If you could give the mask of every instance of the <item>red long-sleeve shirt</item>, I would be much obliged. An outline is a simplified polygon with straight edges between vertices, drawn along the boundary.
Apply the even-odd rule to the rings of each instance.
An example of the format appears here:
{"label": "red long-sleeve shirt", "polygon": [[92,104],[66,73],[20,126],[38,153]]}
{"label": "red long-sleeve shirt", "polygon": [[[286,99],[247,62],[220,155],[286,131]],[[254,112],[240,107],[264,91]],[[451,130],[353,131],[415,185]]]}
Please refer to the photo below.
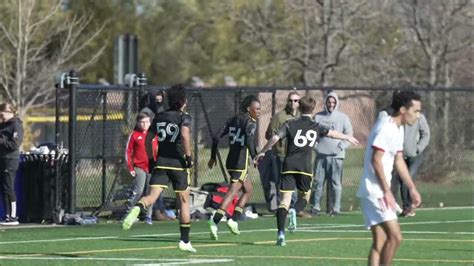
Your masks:
{"label": "red long-sleeve shirt", "polygon": [[[138,167],[148,173],[149,171],[149,163],[148,158],[145,147],[145,142],[147,131],[134,130],[130,135],[126,147],[126,159],[127,165],[130,171],[134,171],[134,167]],[[154,160],[156,161],[157,157],[158,145],[158,141],[157,137],[154,137],[152,143]]]}

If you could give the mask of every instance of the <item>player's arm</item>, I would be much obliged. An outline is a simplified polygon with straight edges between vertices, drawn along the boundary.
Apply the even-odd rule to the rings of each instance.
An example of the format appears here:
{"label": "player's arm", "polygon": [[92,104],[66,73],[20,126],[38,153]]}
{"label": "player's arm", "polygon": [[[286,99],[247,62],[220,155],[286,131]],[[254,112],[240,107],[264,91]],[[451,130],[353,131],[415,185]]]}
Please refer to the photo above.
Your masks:
{"label": "player's arm", "polygon": [[153,144],[153,139],[158,136],[157,135],[156,121],[154,118],[149,129],[146,135],[145,142],[145,149],[149,163],[149,172],[151,173],[154,167],[155,161],[157,157],[157,149],[154,149]]}
{"label": "player's arm", "polygon": [[286,137],[288,130],[288,125],[286,122],[278,131],[278,133],[274,135],[270,138],[266,144],[262,149],[256,156],[254,159],[254,164],[258,164],[258,161],[264,157],[266,152],[272,148],[280,139],[286,138]]}
{"label": "player's arm", "polygon": [[183,146],[184,154],[184,158],[186,163],[186,167],[191,168],[193,164],[191,146],[191,118],[189,115],[185,114],[182,121],[180,129]]}
{"label": "player's arm", "polygon": [[333,130],[329,130],[326,136],[337,139],[346,140],[355,145],[357,145],[359,144],[358,140],[353,137],[354,136],[344,134],[338,131]]}
{"label": "player's arm", "polygon": [[402,180],[404,185],[406,185],[410,193],[412,204],[414,208],[418,207],[421,203],[421,197],[418,191],[417,190],[412,178],[410,174],[407,166],[403,157],[403,153],[399,151],[396,155],[395,160],[395,167],[397,171],[397,172]]}
{"label": "player's arm", "polygon": [[390,185],[387,183],[384,171],[382,162],[382,158],[385,152],[384,150],[376,147],[372,146],[372,149],[374,149],[371,160],[377,180],[382,190],[384,195],[383,198],[388,207],[392,209],[392,210],[396,210],[396,202],[392,193],[390,189]]}
{"label": "player's arm", "polygon": [[217,150],[219,141],[226,135],[229,133],[229,126],[230,120],[229,120],[220,131],[216,136],[213,136],[212,141],[211,153],[211,157],[209,161],[208,162],[208,166],[211,170],[215,164],[216,166]]}
{"label": "player's arm", "polygon": [[256,123],[248,123],[245,130],[245,142],[246,146],[249,151],[251,158],[255,158],[257,154],[255,142],[255,135],[256,127]]}

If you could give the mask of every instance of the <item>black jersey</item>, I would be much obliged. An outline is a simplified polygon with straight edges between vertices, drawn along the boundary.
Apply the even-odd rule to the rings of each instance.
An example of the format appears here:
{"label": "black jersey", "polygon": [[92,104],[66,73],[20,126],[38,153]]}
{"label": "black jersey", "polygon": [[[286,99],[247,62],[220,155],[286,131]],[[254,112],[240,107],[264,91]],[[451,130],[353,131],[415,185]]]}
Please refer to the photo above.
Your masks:
{"label": "black jersey", "polygon": [[192,119],[189,114],[179,111],[170,110],[157,114],[154,119],[150,128],[151,135],[157,135],[159,143],[158,158],[155,166],[164,166],[182,168],[185,166],[184,161],[185,152],[184,151],[183,140],[181,136],[181,127],[185,126],[190,128]]}
{"label": "black jersey", "polygon": [[312,176],[313,174],[313,153],[319,138],[328,134],[329,129],[313,121],[311,117],[305,115],[287,122],[279,129],[278,137],[287,139],[287,150],[283,165],[282,174],[302,174]]}
{"label": "black jersey", "polygon": [[243,170],[247,169],[249,154],[253,159],[256,155],[255,137],[256,121],[247,114],[240,114],[228,120],[225,125],[217,136],[213,138],[211,158],[215,160],[217,151],[217,146],[220,139],[226,135],[229,135],[229,151],[226,162],[226,166],[227,170]]}

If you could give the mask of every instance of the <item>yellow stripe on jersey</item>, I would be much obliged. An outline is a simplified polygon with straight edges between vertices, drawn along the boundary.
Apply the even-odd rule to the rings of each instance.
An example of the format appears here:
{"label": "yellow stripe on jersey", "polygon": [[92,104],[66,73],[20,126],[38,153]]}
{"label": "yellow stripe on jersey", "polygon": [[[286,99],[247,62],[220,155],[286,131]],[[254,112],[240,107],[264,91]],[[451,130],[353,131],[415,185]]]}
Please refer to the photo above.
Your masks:
{"label": "yellow stripe on jersey", "polygon": [[287,171],[280,173],[283,174],[299,174],[308,176],[312,177],[313,176],[312,173],[301,172],[297,171]]}
{"label": "yellow stripe on jersey", "polygon": [[184,171],[188,169],[186,168],[181,168],[166,166],[156,166],[155,169],[162,169],[171,170]]}

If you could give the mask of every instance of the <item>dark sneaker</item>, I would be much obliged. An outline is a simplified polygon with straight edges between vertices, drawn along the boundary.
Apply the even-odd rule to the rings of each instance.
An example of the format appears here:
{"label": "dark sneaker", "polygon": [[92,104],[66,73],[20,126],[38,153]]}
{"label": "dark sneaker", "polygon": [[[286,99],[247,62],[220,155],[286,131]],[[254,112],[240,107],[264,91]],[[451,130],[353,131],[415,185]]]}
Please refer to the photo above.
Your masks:
{"label": "dark sneaker", "polygon": [[1,222],[0,225],[7,225],[5,226],[14,225],[19,225],[18,218],[16,217],[8,217],[4,220],[6,221]]}
{"label": "dark sneaker", "polygon": [[320,216],[321,214],[320,215],[320,210],[316,209],[312,209],[310,212],[311,215],[316,216]]}
{"label": "dark sneaker", "polygon": [[303,211],[301,211],[297,213],[296,216],[302,218],[311,218],[313,217],[309,214]]}
{"label": "dark sneaker", "polygon": [[339,212],[333,211],[332,210],[329,214],[330,217],[338,216],[339,214]]}

